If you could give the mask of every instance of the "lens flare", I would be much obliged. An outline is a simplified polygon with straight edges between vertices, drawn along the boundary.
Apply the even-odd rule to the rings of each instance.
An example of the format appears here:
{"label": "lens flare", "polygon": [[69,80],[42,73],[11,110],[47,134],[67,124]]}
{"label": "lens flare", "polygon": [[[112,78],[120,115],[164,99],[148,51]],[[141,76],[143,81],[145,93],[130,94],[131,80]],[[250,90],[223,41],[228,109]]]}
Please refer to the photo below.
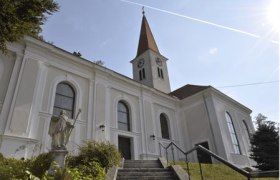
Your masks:
{"label": "lens flare", "polygon": [[268,5],[267,13],[267,17],[269,22],[272,26],[273,28],[279,32],[280,28],[280,0],[272,0],[269,6]]}

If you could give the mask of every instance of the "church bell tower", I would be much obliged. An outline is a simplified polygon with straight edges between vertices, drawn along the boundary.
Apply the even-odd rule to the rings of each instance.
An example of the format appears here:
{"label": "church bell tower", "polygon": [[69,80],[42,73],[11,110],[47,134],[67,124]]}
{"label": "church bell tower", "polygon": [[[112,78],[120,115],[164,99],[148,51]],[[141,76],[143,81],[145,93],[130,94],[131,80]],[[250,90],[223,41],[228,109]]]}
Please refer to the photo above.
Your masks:
{"label": "church bell tower", "polygon": [[166,61],[169,59],[160,54],[159,50],[156,43],[150,28],[147,20],[145,16],[145,12],[143,10],[143,14],[138,47],[137,54],[135,58],[131,61],[133,68],[133,79],[141,83],[161,91],[166,93],[170,93],[170,87],[169,78]]}

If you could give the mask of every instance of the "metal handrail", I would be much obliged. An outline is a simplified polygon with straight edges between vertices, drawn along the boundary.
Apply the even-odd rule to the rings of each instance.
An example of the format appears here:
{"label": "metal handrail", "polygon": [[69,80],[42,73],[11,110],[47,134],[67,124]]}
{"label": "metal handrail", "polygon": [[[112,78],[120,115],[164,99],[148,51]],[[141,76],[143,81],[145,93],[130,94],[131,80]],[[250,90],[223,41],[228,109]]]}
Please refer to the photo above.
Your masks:
{"label": "metal handrail", "polygon": [[241,169],[238,167],[232,164],[221,157],[217,155],[205,148],[200,145],[195,146],[198,147],[196,148],[211,156],[218,160],[232,169],[243,175],[247,177],[249,176],[249,172],[245,171],[246,170]]}
{"label": "metal handrail", "polygon": [[[175,164],[174,153],[173,145],[174,146],[182,153],[185,155],[186,159],[187,167],[187,171],[189,175],[189,180],[190,180],[189,164],[187,156],[194,151],[200,150],[214,158],[227,166],[240,174],[241,174],[246,177],[247,177],[248,180],[250,180],[250,178],[267,177],[278,177],[279,175],[279,171],[273,171],[255,172],[248,172],[236,166],[219,156],[215,154],[209,150],[200,145],[197,145],[189,150],[185,152],[177,145],[173,142],[172,142],[165,147],[164,145],[159,142],[160,154],[161,157],[161,147],[163,147],[164,148],[166,152],[166,156],[167,162],[168,164],[168,154],[167,152],[170,147],[172,148],[172,155],[174,164]],[[203,180],[202,168],[200,163],[199,161],[199,165],[201,178]]]}

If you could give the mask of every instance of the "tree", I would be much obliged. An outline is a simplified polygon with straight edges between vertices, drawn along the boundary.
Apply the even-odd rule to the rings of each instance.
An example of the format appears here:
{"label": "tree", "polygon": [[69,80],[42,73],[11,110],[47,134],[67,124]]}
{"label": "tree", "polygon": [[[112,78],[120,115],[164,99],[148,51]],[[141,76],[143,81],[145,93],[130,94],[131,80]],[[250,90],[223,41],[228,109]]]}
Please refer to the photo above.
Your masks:
{"label": "tree", "polygon": [[79,52],[74,51],[73,54],[74,55],[80,57],[83,55]]}
{"label": "tree", "polygon": [[101,60],[97,60],[95,61],[92,62],[98,65],[103,66],[104,66],[105,62]]}
{"label": "tree", "polygon": [[39,34],[42,30],[40,26],[44,24],[47,19],[46,15],[50,15],[58,10],[59,8],[58,4],[52,0],[1,0],[0,3],[0,49],[3,53],[7,52],[6,42],[12,42],[17,41],[24,37],[24,35],[29,35],[35,37],[40,38]]}
{"label": "tree", "polygon": [[253,134],[250,140],[251,142],[251,152],[250,157],[258,163],[255,167],[259,169],[264,171],[269,170],[278,170],[279,168],[279,138],[278,131],[279,133],[279,128],[277,128],[275,122],[267,121],[267,117],[263,116],[262,114],[258,114],[256,118],[257,129],[255,133],[256,134]]}

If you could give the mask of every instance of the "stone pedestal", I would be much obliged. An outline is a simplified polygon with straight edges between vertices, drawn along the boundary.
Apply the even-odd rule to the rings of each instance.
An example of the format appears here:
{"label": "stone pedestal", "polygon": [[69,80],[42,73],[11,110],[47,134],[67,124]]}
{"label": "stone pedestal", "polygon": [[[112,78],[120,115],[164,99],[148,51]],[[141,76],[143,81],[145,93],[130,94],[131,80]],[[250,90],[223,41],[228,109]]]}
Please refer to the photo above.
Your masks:
{"label": "stone pedestal", "polygon": [[[57,164],[59,167],[64,168],[65,166],[65,159],[68,153],[68,151],[66,150],[53,150],[49,152],[52,154],[54,160]],[[49,172],[52,176],[54,173],[54,167],[52,164],[49,170]]]}
{"label": "stone pedestal", "polygon": [[65,165],[65,160],[66,156],[68,153],[68,151],[66,150],[53,150],[49,152],[51,153],[53,157],[55,162],[60,166],[58,167],[64,167]]}

